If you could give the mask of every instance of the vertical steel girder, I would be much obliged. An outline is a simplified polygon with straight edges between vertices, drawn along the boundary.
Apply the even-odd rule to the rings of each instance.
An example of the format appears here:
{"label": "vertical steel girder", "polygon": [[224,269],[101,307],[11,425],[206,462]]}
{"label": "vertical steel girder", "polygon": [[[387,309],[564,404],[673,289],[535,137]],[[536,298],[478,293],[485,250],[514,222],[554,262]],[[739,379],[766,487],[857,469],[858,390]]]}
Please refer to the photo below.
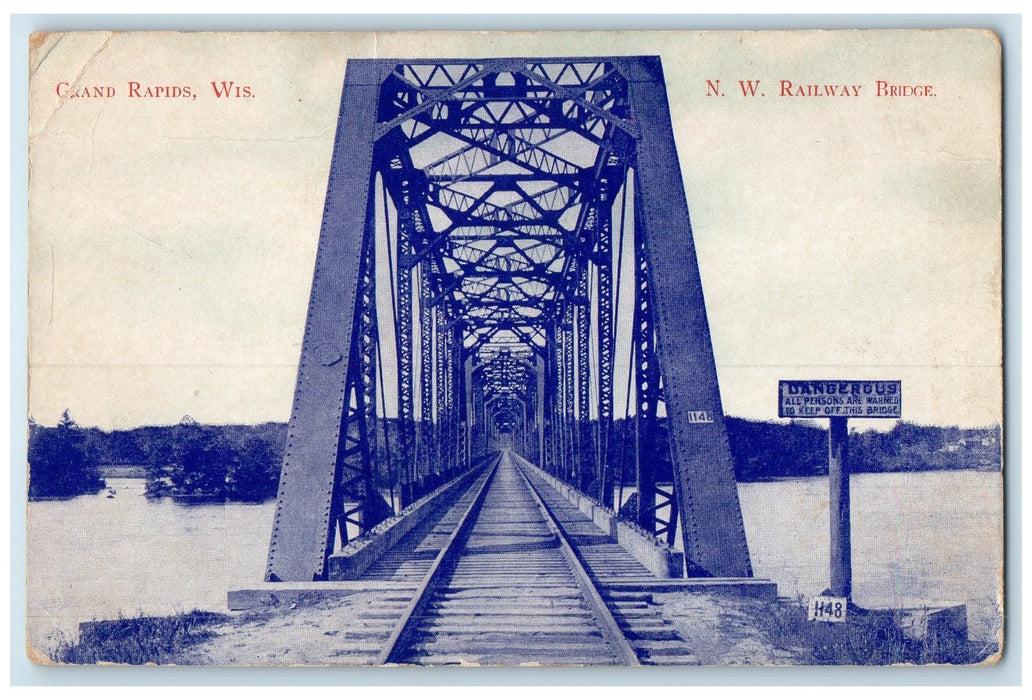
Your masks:
{"label": "vertical steel girder", "polygon": [[451,426],[448,403],[450,396],[449,387],[450,379],[448,334],[444,330],[447,323],[442,306],[437,306],[434,310],[434,320],[436,351],[435,359],[436,363],[435,377],[436,383],[435,402],[438,452],[437,457],[438,473],[434,477],[449,470],[451,456],[448,444],[451,438],[450,431]]}
{"label": "vertical steel girder", "polygon": [[447,352],[448,362],[448,378],[447,387],[448,397],[447,406],[450,435],[450,441],[448,445],[449,461],[449,467],[453,473],[463,462],[463,446],[465,442],[463,421],[464,405],[460,397],[464,395],[464,376],[461,355],[460,326],[456,324],[449,327]]}
{"label": "vertical steel girder", "polygon": [[598,370],[598,435],[597,439],[598,471],[600,475],[599,498],[604,504],[612,504],[614,479],[608,464],[609,454],[609,441],[613,425],[613,363],[615,351],[613,332],[612,218],[612,208],[606,199],[599,211],[597,245],[597,261],[595,267],[597,271],[597,309],[596,324],[598,329],[597,346]]}
{"label": "vertical steel girder", "polygon": [[434,412],[435,367],[434,362],[433,309],[427,303],[432,296],[432,292],[428,273],[429,263],[425,262],[420,264],[419,285],[420,342],[421,392],[421,414],[419,436],[419,448],[423,463],[416,462],[415,482],[420,481],[431,473],[431,464],[436,464],[439,456],[436,451]]}
{"label": "vertical steel girder", "polygon": [[562,456],[564,479],[571,483],[576,483],[578,468],[576,460],[574,412],[575,392],[575,375],[574,321],[573,304],[565,303],[563,309],[560,333],[561,364],[562,420],[563,452]]}
{"label": "vertical steel girder", "polygon": [[332,546],[334,495],[343,467],[341,458],[353,449],[345,427],[352,424],[345,405],[356,388],[348,382],[354,368],[352,348],[355,328],[355,313],[365,230],[372,215],[370,176],[374,145],[375,115],[382,65],[357,63],[349,67],[344,86],[313,281],[273,525],[266,575],[268,581],[308,581],[324,577],[326,553]]}
{"label": "vertical steel girder", "polygon": [[473,435],[478,427],[477,419],[474,408],[474,398],[477,391],[472,378],[472,357],[466,357],[462,364],[463,382],[465,389],[462,394],[465,398],[465,423],[463,448],[464,452],[464,461],[473,454],[472,447],[474,439]]}
{"label": "vertical steel girder", "polygon": [[547,410],[546,377],[546,360],[540,356],[535,356],[535,365],[536,375],[535,416],[537,447],[537,458],[536,463],[541,467],[547,469],[546,452],[546,436],[547,432],[546,423]]}
{"label": "vertical steel girder", "polygon": [[636,146],[636,191],[646,243],[646,255],[651,274],[651,295],[656,324],[657,354],[664,383],[671,455],[686,558],[704,571],[717,576],[752,576],[752,570],[734,475],[701,282],[660,60],[649,56],[628,64],[628,93],[633,117],[639,129]]}
{"label": "vertical steel girder", "polygon": [[576,441],[578,479],[582,492],[589,493],[596,474],[596,468],[598,461],[591,436],[590,401],[591,380],[592,374],[590,367],[589,354],[590,305],[588,303],[588,267],[585,260],[577,272],[577,289],[576,296],[579,303],[574,307],[576,340],[577,368],[576,378],[577,400],[577,428]]}
{"label": "vertical steel girder", "polygon": [[[399,449],[402,467],[402,503],[410,503],[486,448],[496,408],[517,449],[536,451],[542,467],[610,501],[613,481],[607,465],[612,430],[615,335],[612,198],[634,173],[635,294],[632,327],[640,495],[639,524],[671,540],[680,519],[689,571],[702,575],[750,576],[751,569],[727,439],[701,285],[662,72],[656,57],[610,57],[594,59],[496,59],[465,61],[352,60],[348,63],[266,574],[267,580],[304,581],[322,578],[337,538],[346,543],[349,525],[362,533],[391,511],[376,489],[377,360],[382,329],[377,329],[375,183],[382,176],[387,234],[397,241],[393,277]],[[494,384],[478,379],[477,366],[508,353],[537,368],[497,376]],[[656,487],[657,472],[673,474],[673,494]],[[666,523],[655,516],[667,499],[676,502]],[[562,133],[570,137],[561,148],[551,143]]]}
{"label": "vertical steel girder", "polygon": [[559,352],[560,337],[557,328],[551,324],[546,330],[546,345],[542,364],[545,375],[542,401],[545,405],[546,423],[545,429],[546,467],[550,474],[559,477],[563,476],[561,458],[562,432],[561,411],[561,379],[559,370],[561,363]]}
{"label": "vertical steel girder", "polygon": [[651,284],[646,254],[647,250],[644,239],[638,207],[635,207],[635,299],[633,329],[633,338],[635,358],[636,433],[636,450],[638,509],[637,521],[640,526],[650,532],[657,532],[656,504],[657,488],[657,467],[662,467],[667,455],[659,446],[660,437],[658,411],[660,400],[660,369],[655,350],[655,332],[652,308]]}
{"label": "vertical steel girder", "polygon": [[[413,486],[417,479],[415,459],[415,439],[413,355],[413,306],[412,292],[413,278],[412,269],[413,248],[411,242],[412,222],[410,182],[402,182],[403,194],[396,207],[397,215],[396,255],[397,263],[397,308],[395,312],[397,319],[396,337],[398,390],[398,441],[402,478],[401,506],[405,507],[413,501]],[[384,207],[388,207],[385,196]]]}

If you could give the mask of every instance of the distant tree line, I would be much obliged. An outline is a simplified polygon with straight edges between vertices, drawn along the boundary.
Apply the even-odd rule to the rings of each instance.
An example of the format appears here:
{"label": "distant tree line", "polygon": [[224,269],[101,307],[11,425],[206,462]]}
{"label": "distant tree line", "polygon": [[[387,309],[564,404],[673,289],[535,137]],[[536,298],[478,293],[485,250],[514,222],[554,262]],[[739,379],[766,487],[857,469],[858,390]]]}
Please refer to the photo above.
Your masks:
{"label": "distant tree line", "polygon": [[1002,465],[1002,433],[999,426],[980,429],[964,429],[957,427],[922,426],[900,421],[888,432],[867,431],[850,436],[850,459],[861,467],[858,471],[879,472],[957,469],[1001,470]]}
{"label": "distant tree line", "polygon": [[[29,422],[29,497],[33,500],[96,493],[105,487],[101,469],[107,465],[143,465],[147,475],[147,494],[152,497],[171,497],[185,502],[262,501],[275,497],[286,439],[286,424],[271,422],[255,425],[201,425],[188,418],[173,426],[153,426],[111,431],[79,427],[66,411],[57,427],[45,427]],[[851,469],[855,472],[877,472],[958,469],[1000,470],[1000,426],[980,429],[924,426],[901,422],[888,431],[853,433],[850,438]],[[728,437],[737,480],[747,481],[827,475],[827,434],[825,428],[803,421],[784,423],[727,418]],[[401,463],[396,420],[387,420],[386,438],[381,427],[376,436],[378,472],[373,476],[376,486],[385,490],[398,487]],[[616,421],[609,445],[609,463],[614,475],[629,484],[635,480],[633,421]],[[665,420],[660,421],[659,452],[666,450]],[[667,466],[660,466],[657,478],[664,482],[672,477]]]}
{"label": "distant tree line", "polygon": [[[948,469],[1000,470],[1001,466],[1001,431],[999,426],[973,429],[954,427],[923,426],[900,421],[888,431],[870,430],[850,433],[849,450],[850,470],[857,473],[917,471]],[[776,478],[826,475],[828,471],[827,428],[802,421],[787,424],[755,421],[728,417],[727,421],[728,437],[735,465],[736,478],[740,481],[759,481]]]}
{"label": "distant tree line", "polygon": [[40,427],[30,420],[28,442],[29,482],[28,493],[30,500],[62,499],[101,491],[106,485],[100,474],[99,463],[94,445],[90,443],[87,432],[77,425],[66,409],[56,427]]}
{"label": "distant tree line", "polygon": [[[828,473],[827,456],[827,430],[813,426],[796,423],[761,422],[728,417],[726,421],[729,442],[738,481],[758,481],[777,478],[813,476]],[[854,468],[858,465],[854,459]]]}
{"label": "distant tree line", "polygon": [[152,497],[169,497],[188,502],[217,502],[226,500],[256,502],[275,497],[287,427],[280,423],[266,423],[258,425],[200,425],[188,418],[173,426],[149,426],[126,430],[105,431],[77,426],[66,411],[58,426],[51,428],[29,423],[29,500],[67,497],[98,492],[104,488],[103,467],[110,465],[138,465],[144,467],[147,475],[147,496]]}
{"label": "distant tree line", "polygon": [[[955,427],[922,426],[900,421],[891,430],[883,432],[872,430],[850,433],[850,470],[857,473],[961,469],[999,470],[1001,466],[1001,431],[999,426],[972,429]],[[827,428],[808,421],[784,423],[728,417],[726,422],[729,445],[737,481],[749,482],[792,477],[807,477],[828,475]],[[618,480],[622,474],[625,485],[635,480],[635,442],[633,422],[616,420],[610,441],[609,463]],[[668,437],[665,419],[660,418],[657,438],[659,454],[668,454]],[[657,464],[657,481],[672,480],[669,464]]]}

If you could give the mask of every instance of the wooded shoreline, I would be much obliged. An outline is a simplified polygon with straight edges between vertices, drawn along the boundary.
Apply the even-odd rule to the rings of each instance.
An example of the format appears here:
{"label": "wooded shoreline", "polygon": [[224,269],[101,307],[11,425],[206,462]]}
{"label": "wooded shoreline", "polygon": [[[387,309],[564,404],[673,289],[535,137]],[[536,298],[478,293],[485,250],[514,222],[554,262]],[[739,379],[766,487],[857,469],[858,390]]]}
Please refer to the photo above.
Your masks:
{"label": "wooded shoreline", "polygon": [[[201,425],[187,418],[178,424],[108,431],[76,425],[67,414],[56,428],[29,424],[30,500],[54,499],[99,492],[105,486],[102,473],[118,466],[134,468],[133,477],[146,476],[148,497],[172,497],[185,502],[241,501],[258,502],[275,497],[287,428],[285,423],[269,422],[256,425]],[[849,438],[853,473],[874,473],[952,469],[1001,470],[1002,460],[1000,425],[978,428],[923,426],[901,421],[888,431],[853,432]],[[727,417],[727,432],[738,482],[752,482],[827,475],[827,434],[824,428],[807,421],[777,422]],[[628,485],[635,483],[633,419],[615,422],[608,451],[611,474]],[[398,421],[387,419],[387,440],[380,434],[377,441],[381,470],[373,477],[384,489],[398,486]],[[661,464],[657,479],[669,479]]]}

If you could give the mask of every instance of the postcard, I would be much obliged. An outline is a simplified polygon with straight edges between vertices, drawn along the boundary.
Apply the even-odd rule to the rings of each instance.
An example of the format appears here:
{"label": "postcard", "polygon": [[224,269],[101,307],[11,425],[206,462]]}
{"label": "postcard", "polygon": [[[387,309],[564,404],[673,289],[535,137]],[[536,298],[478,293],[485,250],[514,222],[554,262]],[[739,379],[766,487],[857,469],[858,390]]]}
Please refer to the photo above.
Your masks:
{"label": "postcard", "polygon": [[912,30],[585,32],[78,32],[33,34],[29,59],[27,654],[37,664],[618,666],[993,664],[1004,654],[1001,47],[991,30]]}

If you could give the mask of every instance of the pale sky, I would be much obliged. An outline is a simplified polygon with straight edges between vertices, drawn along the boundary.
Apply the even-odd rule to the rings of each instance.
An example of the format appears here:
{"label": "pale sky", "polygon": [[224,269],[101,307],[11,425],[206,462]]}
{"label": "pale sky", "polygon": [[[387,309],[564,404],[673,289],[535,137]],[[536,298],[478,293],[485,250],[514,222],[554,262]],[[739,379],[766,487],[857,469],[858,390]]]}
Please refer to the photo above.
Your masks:
{"label": "pale sky", "polygon": [[[725,412],[763,420],[777,417],[777,379],[832,378],[903,379],[903,418],[920,423],[982,425],[1002,421],[1001,320],[1000,74],[998,46],[988,34],[954,31],[499,34],[80,34],[46,38],[31,61],[29,303],[30,415],[52,425],[67,406],[80,423],[108,428],[176,422],[187,414],[202,422],[284,421],[289,416],[346,60],[361,57],[660,54],[663,63],[706,299]],[[780,97],[782,79],[797,85],[862,85],[857,98]],[[128,81],[154,86],[190,86],[197,99],[127,97]],[[934,86],[935,97],[876,98],[877,82]],[[112,86],[116,97],[60,99],[54,91],[61,80],[76,86]],[[251,87],[254,98],[215,99],[209,83],[224,80]],[[738,80],[758,80],[763,97],[743,97]],[[720,80],[725,97],[707,97],[707,80]]]}

